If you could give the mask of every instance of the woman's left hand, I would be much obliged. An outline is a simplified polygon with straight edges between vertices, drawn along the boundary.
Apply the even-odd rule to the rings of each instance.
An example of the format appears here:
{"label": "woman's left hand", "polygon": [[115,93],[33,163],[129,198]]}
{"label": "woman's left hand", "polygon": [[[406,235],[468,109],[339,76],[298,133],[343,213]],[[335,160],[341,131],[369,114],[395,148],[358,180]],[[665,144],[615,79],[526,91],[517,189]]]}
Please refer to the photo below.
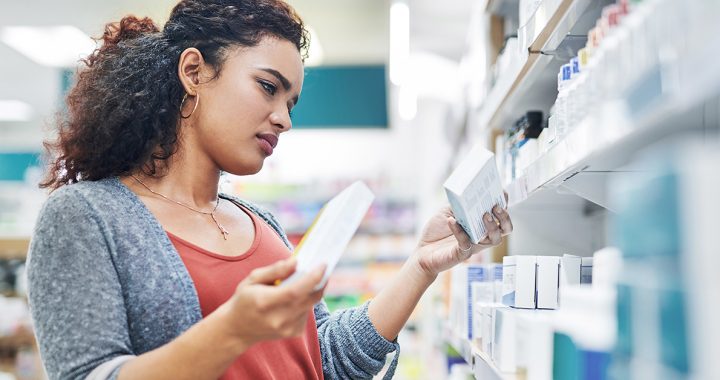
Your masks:
{"label": "woman's left hand", "polygon": [[[483,221],[488,232],[487,236],[477,244],[472,244],[468,235],[458,223],[455,218],[450,207],[445,207],[432,217],[425,226],[418,246],[417,259],[421,269],[430,276],[435,276],[439,273],[452,267],[484,249],[495,246],[501,243],[502,237],[512,232],[513,227],[508,211],[496,205],[491,212],[496,218],[491,217],[490,213],[483,214]],[[505,196],[507,201],[507,192]]]}

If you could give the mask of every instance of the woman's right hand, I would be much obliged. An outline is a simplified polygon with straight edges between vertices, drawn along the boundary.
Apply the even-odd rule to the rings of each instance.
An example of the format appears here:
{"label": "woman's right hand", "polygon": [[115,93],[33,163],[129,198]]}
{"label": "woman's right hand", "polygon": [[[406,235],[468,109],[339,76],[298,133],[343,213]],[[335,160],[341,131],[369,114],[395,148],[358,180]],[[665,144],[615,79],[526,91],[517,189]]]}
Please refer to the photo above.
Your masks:
{"label": "woman's right hand", "polygon": [[294,273],[297,264],[295,258],[290,258],[265,267],[255,269],[238,285],[234,294],[223,306],[230,325],[230,334],[234,335],[247,347],[261,341],[299,336],[303,333],[307,322],[308,314],[313,312],[313,306],[321,300],[325,289],[313,290],[321,281],[325,270],[324,266],[316,269],[300,278],[299,280],[285,286],[275,286],[276,280],[284,280]]}

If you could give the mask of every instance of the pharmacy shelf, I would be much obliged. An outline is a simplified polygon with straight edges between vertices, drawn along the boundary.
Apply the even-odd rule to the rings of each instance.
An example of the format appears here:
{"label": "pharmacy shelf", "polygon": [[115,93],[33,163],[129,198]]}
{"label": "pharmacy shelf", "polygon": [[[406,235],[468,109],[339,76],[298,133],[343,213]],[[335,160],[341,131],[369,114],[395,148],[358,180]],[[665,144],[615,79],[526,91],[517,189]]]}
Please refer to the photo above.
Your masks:
{"label": "pharmacy shelf", "polygon": [[484,8],[486,13],[507,17],[511,17],[513,15],[517,17],[519,5],[519,0],[486,0],[485,6]]}
{"label": "pharmacy shelf", "polygon": [[[636,165],[628,167],[627,163],[645,147],[668,136],[693,130],[702,131],[706,128],[717,128],[720,117],[720,73],[711,71],[684,73],[696,59],[709,59],[711,49],[704,53],[667,65],[660,65],[646,74],[633,88],[640,89],[654,88],[659,90],[654,93],[631,91],[627,99],[606,104],[596,113],[583,121],[564,138],[525,170],[525,174],[506,186],[509,197],[509,208],[540,206],[555,202],[565,194],[574,194],[612,211],[612,206],[607,203],[607,181],[621,173],[635,172],[647,169]],[[673,87],[662,82],[672,77]]]}
{"label": "pharmacy shelf", "polygon": [[478,112],[478,125],[484,129],[507,129],[525,110],[539,110],[547,112],[554,101],[557,94],[556,86],[558,70],[562,64],[567,62],[580,46],[584,45],[585,39],[576,37],[585,35],[599,16],[602,8],[609,1],[577,0],[545,0],[525,25],[518,30],[519,43],[521,50],[520,59],[512,63],[496,82]]}
{"label": "pharmacy shelf", "polygon": [[26,257],[30,242],[30,237],[20,237],[12,236],[4,237],[0,236],[0,259],[23,259]]}
{"label": "pharmacy shelf", "polygon": [[516,374],[503,372],[495,365],[490,356],[474,344],[468,339],[463,337],[454,328],[446,327],[446,336],[448,340],[448,344],[455,349],[472,368],[476,379],[481,380],[515,380],[519,378]]}

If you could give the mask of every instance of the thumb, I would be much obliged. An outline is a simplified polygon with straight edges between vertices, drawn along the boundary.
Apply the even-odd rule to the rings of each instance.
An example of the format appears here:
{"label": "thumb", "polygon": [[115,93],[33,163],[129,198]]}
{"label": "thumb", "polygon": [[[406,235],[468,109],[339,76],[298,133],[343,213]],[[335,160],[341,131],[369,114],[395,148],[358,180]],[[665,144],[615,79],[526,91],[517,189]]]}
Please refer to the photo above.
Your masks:
{"label": "thumb", "polygon": [[287,259],[279,261],[271,265],[259,268],[252,271],[248,277],[248,281],[252,284],[259,284],[272,285],[278,280],[284,280],[295,272],[297,262],[295,258],[292,257]]}
{"label": "thumb", "polygon": [[464,229],[462,228],[454,217],[448,217],[448,224],[457,242],[455,249],[457,256],[466,259],[472,255],[473,245],[469,237]]}

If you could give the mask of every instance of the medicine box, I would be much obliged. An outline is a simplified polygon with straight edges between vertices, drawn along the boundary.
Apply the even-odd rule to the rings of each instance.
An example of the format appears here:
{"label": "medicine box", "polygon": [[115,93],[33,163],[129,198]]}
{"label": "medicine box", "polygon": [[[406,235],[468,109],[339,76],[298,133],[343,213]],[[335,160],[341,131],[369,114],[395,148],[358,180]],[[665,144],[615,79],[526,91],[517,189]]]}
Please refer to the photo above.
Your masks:
{"label": "medicine box", "polygon": [[502,303],[503,279],[503,264],[492,264],[493,277],[494,297],[493,302]]}
{"label": "medicine box", "polygon": [[515,320],[518,310],[510,308],[496,308],[494,315],[494,334],[492,348],[492,356],[493,360],[501,372],[516,372],[516,324]]}
{"label": "medicine box", "polygon": [[560,267],[560,257],[552,256],[537,256],[536,286],[537,296],[537,309],[556,309],[558,305],[559,267]]}
{"label": "medicine box", "polygon": [[578,256],[564,254],[561,258],[559,284],[561,288],[568,285],[575,285],[580,284],[582,258]]}
{"label": "medicine box", "polygon": [[501,303],[507,306],[514,306],[515,302],[515,285],[516,260],[517,256],[505,256],[503,259],[502,288],[502,292]]}
{"label": "medicine box", "polygon": [[489,213],[496,204],[504,208],[507,206],[493,153],[484,148],[481,144],[476,144],[444,183],[446,194],[455,218],[467,233],[473,243],[477,244],[481,240],[486,237],[487,233],[483,220],[484,213]]}
{"label": "medicine box", "polygon": [[532,309],[536,308],[535,296],[536,288],[536,268],[537,256],[516,256],[515,277],[515,289],[514,304],[510,306],[517,308],[523,308]]}

